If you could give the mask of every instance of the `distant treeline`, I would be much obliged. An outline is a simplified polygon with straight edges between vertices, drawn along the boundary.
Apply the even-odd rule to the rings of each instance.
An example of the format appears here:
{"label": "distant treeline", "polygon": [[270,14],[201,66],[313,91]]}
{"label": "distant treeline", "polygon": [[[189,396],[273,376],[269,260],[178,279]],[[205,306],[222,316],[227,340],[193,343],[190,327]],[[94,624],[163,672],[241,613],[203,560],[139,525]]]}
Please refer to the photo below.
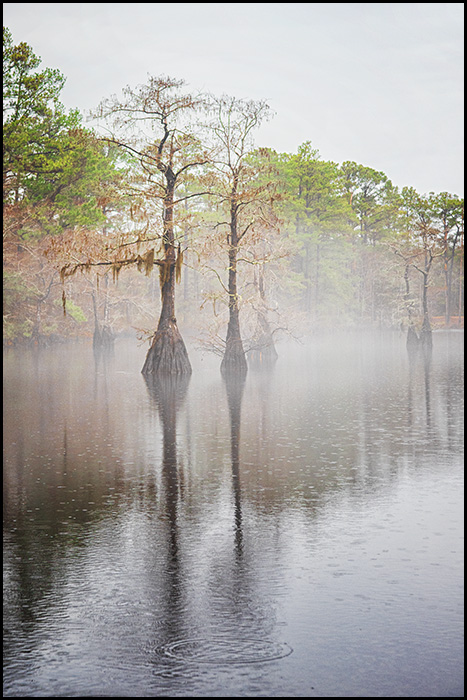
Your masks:
{"label": "distant treeline", "polygon": [[245,351],[255,347],[262,330],[298,335],[332,327],[420,327],[436,318],[436,325],[461,326],[463,318],[463,199],[450,192],[420,194],[412,187],[397,188],[385,173],[359,163],[325,161],[308,140],[294,153],[278,153],[271,149],[254,147],[254,131],[271,114],[267,103],[189,94],[183,80],[153,77],[144,85],[123,90],[121,98],[111,97],[96,107],[94,129],[85,127],[79,111],[67,111],[59,100],[66,79],[57,69],[43,68],[33,49],[23,42],[15,45],[10,31],[4,27],[3,214],[4,220],[4,342],[48,342],[64,338],[87,337],[103,330],[151,335],[166,312],[195,337],[207,347],[222,354],[241,319]]}

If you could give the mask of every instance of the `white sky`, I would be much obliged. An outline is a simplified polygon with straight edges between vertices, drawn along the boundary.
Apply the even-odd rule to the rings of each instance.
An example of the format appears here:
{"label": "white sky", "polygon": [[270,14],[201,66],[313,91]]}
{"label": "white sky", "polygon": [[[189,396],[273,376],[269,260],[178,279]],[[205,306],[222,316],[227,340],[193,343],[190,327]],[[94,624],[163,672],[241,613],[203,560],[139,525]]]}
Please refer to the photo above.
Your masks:
{"label": "white sky", "polygon": [[163,75],[185,80],[190,91],[202,90],[247,99],[265,99],[277,115],[256,134],[256,144],[292,154],[307,139],[324,159],[341,163],[349,159],[384,172],[397,186],[412,186],[421,193],[447,191],[463,197],[463,38],[464,3],[25,3],[3,3],[4,23],[11,30],[14,43],[27,42],[42,60],[42,67],[58,68],[68,80],[61,96],[66,107],[76,107],[84,114],[113,93],[119,95],[123,86],[145,83],[148,75]]}

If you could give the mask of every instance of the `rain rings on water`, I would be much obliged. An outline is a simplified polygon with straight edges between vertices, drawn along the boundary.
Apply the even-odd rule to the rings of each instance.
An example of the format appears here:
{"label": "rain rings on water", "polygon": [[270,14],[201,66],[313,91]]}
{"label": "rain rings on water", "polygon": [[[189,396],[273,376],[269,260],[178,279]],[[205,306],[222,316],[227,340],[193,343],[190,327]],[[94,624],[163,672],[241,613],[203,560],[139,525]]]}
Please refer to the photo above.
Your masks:
{"label": "rain rings on water", "polygon": [[195,663],[218,664],[249,664],[270,661],[285,657],[291,654],[293,650],[288,644],[252,638],[229,640],[214,637],[212,638],[204,638],[180,640],[164,645],[157,650],[167,657],[181,661]]}

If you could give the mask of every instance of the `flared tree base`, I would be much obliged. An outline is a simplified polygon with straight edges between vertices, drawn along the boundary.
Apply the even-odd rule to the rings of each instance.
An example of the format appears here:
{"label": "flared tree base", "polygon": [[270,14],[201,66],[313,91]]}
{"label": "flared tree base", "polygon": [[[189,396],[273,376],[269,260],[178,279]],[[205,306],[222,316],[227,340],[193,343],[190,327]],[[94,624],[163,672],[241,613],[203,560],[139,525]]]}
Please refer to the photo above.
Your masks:
{"label": "flared tree base", "polygon": [[255,369],[268,368],[272,368],[275,364],[278,358],[277,352],[273,344],[269,345],[264,343],[260,349],[253,349],[248,354],[248,363],[251,368]]}
{"label": "flared tree base", "polygon": [[111,329],[107,326],[103,326],[102,328],[98,327],[95,328],[93,336],[93,348],[98,349],[105,348],[113,345],[115,338],[115,336]]}
{"label": "flared tree base", "polygon": [[272,368],[277,361],[278,357],[269,323],[264,312],[259,312],[256,332],[254,338],[254,344],[247,354],[248,365],[253,369]]}
{"label": "flared tree base", "polygon": [[408,329],[406,344],[407,349],[409,353],[414,353],[419,351],[420,345],[420,339],[413,325],[410,325]]}
{"label": "flared tree base", "polygon": [[167,328],[157,330],[155,334],[141,373],[146,376],[151,375],[156,376],[191,375],[192,369],[184,342],[180,333],[175,323],[170,323]]}
{"label": "flared tree base", "polygon": [[413,327],[414,326],[409,326],[406,344],[409,356],[414,356],[421,352],[426,357],[430,357],[432,352],[433,343],[431,326],[428,319],[424,319],[419,335]]}
{"label": "flared tree base", "polygon": [[223,376],[230,375],[241,377],[247,375],[248,368],[246,358],[241,342],[226,346],[227,347],[221,363],[221,373]]}
{"label": "flared tree base", "polygon": [[254,347],[248,352],[247,357],[249,366],[254,369],[269,368],[273,367],[278,359],[278,355],[272,337],[272,333],[264,333],[256,337],[255,347]]}
{"label": "flared tree base", "polygon": [[431,325],[428,318],[425,316],[420,333],[420,342],[423,352],[427,354],[431,353],[433,341],[432,340],[432,332]]}

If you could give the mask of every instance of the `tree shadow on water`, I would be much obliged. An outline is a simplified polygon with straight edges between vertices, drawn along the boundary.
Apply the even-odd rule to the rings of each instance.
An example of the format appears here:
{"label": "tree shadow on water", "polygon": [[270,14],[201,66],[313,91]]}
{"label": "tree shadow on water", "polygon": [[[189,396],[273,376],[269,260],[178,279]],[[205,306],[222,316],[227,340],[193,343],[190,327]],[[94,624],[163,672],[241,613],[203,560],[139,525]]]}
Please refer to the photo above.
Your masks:
{"label": "tree shadow on water", "polygon": [[421,344],[408,347],[409,371],[408,391],[409,403],[409,422],[413,424],[413,393],[418,380],[418,367],[423,371],[423,381],[426,423],[428,430],[431,426],[431,379],[432,357],[432,346],[430,342],[426,344]]}
{"label": "tree shadow on water", "polygon": [[143,375],[150,398],[158,412],[162,428],[163,443],[161,473],[161,484],[163,492],[162,509],[161,514],[167,525],[167,556],[164,576],[165,580],[165,591],[160,591],[165,599],[166,632],[170,638],[182,622],[183,596],[183,581],[180,563],[179,534],[178,516],[180,497],[180,483],[177,454],[177,413],[183,403],[186,396],[191,375],[173,375],[165,377],[154,375]]}
{"label": "tree shadow on water", "polygon": [[234,501],[235,535],[235,542],[237,555],[241,555],[243,548],[242,515],[241,504],[240,469],[240,460],[239,456],[240,442],[241,407],[245,383],[245,376],[240,374],[225,374],[223,377],[226,389],[230,421],[230,428],[231,434],[230,438],[232,473],[232,482]]}

